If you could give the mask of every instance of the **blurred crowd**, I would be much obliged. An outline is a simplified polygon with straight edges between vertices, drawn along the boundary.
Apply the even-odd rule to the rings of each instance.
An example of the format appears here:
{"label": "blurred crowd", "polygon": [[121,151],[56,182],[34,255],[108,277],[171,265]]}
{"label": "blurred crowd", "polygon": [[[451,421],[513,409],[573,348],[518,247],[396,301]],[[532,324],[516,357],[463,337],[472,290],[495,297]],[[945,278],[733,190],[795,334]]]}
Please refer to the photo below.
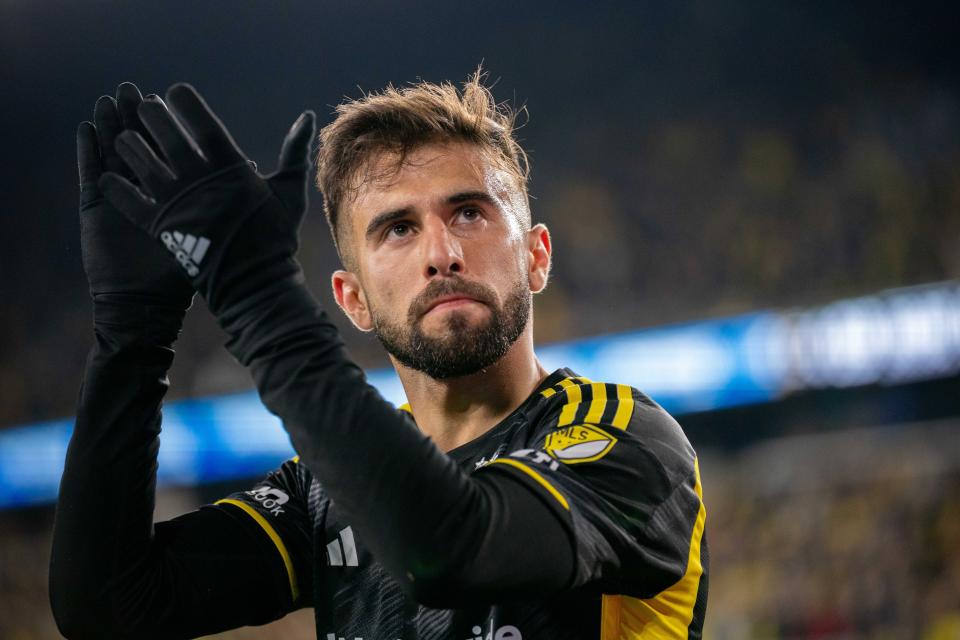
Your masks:
{"label": "blurred crowd", "polygon": [[867,429],[780,439],[756,445],[735,458],[705,461],[710,550],[713,571],[706,637],[722,640],[746,638],[851,638],[947,640],[960,637],[960,446],[955,436],[960,424],[950,423]]}
{"label": "blurred crowd", "polygon": [[[884,639],[956,640],[960,635],[960,440],[955,437],[960,422],[955,421],[849,430],[815,435],[783,437],[759,442],[737,453],[701,452],[711,563],[710,597],[705,637],[712,640],[829,638],[835,640]],[[0,522],[6,534],[0,540],[0,637],[9,640],[39,640],[58,637],[47,605],[46,578],[51,513],[47,509],[21,515],[0,512]],[[315,638],[312,611],[300,611],[265,628],[249,627],[218,635],[224,640],[251,640],[268,637]],[[195,507],[197,495],[182,491],[161,493],[157,518],[162,519]]]}
{"label": "blurred crowd", "polygon": [[[315,108],[323,125],[341,96],[417,79],[460,81],[485,57],[496,98],[527,107],[517,134],[531,157],[533,219],[550,225],[555,248],[552,283],[537,299],[536,338],[545,342],[773,307],[819,303],[887,288],[960,277],[960,81],[944,50],[954,42],[955,9],[914,6],[697,1],[689,3],[611,3],[610,7],[510,5],[511,20],[461,41],[456,30],[471,20],[419,5],[402,7],[397,28],[414,30],[449,23],[455,51],[421,58],[363,34],[367,47],[386,46],[387,55],[357,56],[305,31],[302,19],[319,29],[358,24],[397,35],[392,23],[366,19],[392,11],[387,4],[346,9],[339,23],[322,19],[325,9],[307,2],[280,13],[260,4],[235,8],[237,21],[225,21],[215,12],[195,15],[202,42],[220,42],[237,57],[236,68],[226,74],[190,38],[162,55],[149,49],[129,64],[72,66],[105,50],[141,50],[137,31],[77,19],[66,27],[100,29],[98,38],[41,38],[52,46],[44,58],[33,55],[32,44],[72,10],[12,5],[4,34],[18,85],[57,86],[60,99],[37,104],[28,90],[11,95],[4,124],[42,121],[45,127],[12,126],[6,135],[24,154],[4,188],[3,231],[11,240],[0,254],[0,427],[71,414],[91,333],[91,311],[80,261],[72,139],[76,123],[90,116],[96,96],[123,80],[137,80],[145,92],[161,92],[172,80],[190,79],[206,95],[246,152],[268,172],[283,128],[302,106]],[[188,318],[172,377],[172,396],[192,396],[251,387],[248,375],[222,350],[223,336],[199,301]],[[338,265],[316,192],[302,234],[300,258],[316,294],[332,309],[356,357],[365,366],[387,365],[379,344],[347,327],[329,294],[329,275]],[[284,56],[280,79],[275,60],[262,60],[260,43],[271,37],[269,24],[284,30],[313,56]],[[151,9],[119,3],[109,9],[151,31]]]}
{"label": "blurred crowd", "polygon": [[[532,105],[532,123],[520,131],[530,149],[534,170],[531,190],[534,219],[546,222],[553,231],[555,263],[551,285],[537,298],[536,337],[542,342],[780,306],[820,302],[889,287],[960,277],[960,98],[926,85],[891,79],[867,92],[848,95],[841,102],[813,101],[798,112],[764,108],[749,99],[690,113],[656,113],[640,124],[622,105],[597,105],[592,118],[567,123],[559,105]],[[32,289],[32,305],[5,304],[0,319],[0,389],[0,426],[71,414],[85,354],[92,340],[89,302],[79,260],[78,238],[66,229],[52,254],[42,256],[23,250],[17,267],[45,286],[42,292]],[[172,378],[174,397],[250,388],[249,378],[222,349],[223,336],[199,301],[189,315]],[[338,265],[322,214],[319,194],[314,194],[303,236],[301,258],[311,285],[339,322],[356,357],[367,367],[387,364],[379,345],[346,325],[328,292],[328,274]],[[57,216],[76,216],[69,206]],[[55,188],[71,190],[70,181]]]}

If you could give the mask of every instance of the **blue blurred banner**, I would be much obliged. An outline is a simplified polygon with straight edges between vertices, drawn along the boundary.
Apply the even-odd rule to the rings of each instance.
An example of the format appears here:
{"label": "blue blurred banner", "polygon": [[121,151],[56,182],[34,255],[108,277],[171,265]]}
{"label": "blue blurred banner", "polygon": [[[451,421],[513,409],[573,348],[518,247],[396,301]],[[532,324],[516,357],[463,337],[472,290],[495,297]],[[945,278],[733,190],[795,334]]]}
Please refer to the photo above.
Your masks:
{"label": "blue blurred banner", "polygon": [[[772,401],[801,389],[854,387],[869,384],[891,385],[955,375],[960,369],[960,283],[950,282],[889,291],[805,310],[772,311],[593,338],[546,346],[537,352],[547,370],[565,366],[590,379],[628,384],[644,391],[671,412],[677,414]],[[295,454],[278,418],[268,413],[254,391],[165,404],[158,479],[160,486],[187,485],[260,475]],[[0,430],[0,509],[55,500],[73,419],[66,419]],[[403,404],[405,395],[394,371],[378,370],[367,377],[391,403]]]}

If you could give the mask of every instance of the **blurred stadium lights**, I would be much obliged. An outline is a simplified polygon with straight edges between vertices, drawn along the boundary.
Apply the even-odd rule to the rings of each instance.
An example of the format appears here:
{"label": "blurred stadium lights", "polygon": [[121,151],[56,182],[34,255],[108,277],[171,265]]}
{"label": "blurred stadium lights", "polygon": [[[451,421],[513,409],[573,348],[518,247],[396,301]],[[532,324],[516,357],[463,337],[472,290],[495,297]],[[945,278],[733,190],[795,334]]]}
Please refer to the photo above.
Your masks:
{"label": "blurred stadium lights", "polygon": [[[670,411],[677,414],[771,401],[804,389],[840,388],[872,384],[893,385],[953,375],[960,371],[960,282],[946,282],[890,291],[803,310],[771,311],[587,339],[543,347],[537,352],[548,371],[563,365],[586,377],[629,384],[641,389]],[[161,485],[186,485],[260,475],[294,453],[279,420],[264,409],[255,392],[167,403],[165,407],[158,480]],[[0,430],[0,509],[55,500],[73,419],[66,419]],[[392,369],[370,372],[369,381],[390,401],[400,405],[404,400],[402,387]]]}
{"label": "blurred stadium lights", "polygon": [[800,389],[830,387],[839,388],[871,384],[893,385],[952,375],[960,369],[960,284],[953,282],[889,291],[875,296],[839,301],[821,308],[787,314],[787,327],[784,335],[788,352],[787,378],[783,380],[782,392]]}

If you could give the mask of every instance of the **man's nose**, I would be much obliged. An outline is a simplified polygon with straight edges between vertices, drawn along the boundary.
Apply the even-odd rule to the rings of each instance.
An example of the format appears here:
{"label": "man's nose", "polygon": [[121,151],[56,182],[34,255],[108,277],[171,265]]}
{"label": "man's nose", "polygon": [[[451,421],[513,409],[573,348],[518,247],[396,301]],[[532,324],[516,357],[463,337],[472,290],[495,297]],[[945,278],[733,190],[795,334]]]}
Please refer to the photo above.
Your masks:
{"label": "man's nose", "polygon": [[425,276],[430,278],[462,273],[464,269],[462,248],[457,238],[451,234],[444,220],[431,217],[425,224],[424,230],[425,250]]}

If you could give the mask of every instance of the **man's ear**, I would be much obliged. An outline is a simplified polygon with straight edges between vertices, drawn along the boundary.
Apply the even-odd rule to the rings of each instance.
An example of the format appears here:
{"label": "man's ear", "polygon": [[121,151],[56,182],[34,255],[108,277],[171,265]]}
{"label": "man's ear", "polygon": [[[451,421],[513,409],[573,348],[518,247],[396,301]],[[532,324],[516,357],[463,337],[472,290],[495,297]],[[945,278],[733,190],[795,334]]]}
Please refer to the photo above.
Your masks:
{"label": "man's ear", "polygon": [[338,305],[357,328],[362,331],[368,332],[374,329],[366,298],[358,277],[352,271],[338,270],[332,274],[331,281],[334,297]]}
{"label": "man's ear", "polygon": [[529,257],[528,268],[530,288],[533,293],[539,293],[546,287],[550,271],[552,247],[549,231],[545,225],[541,223],[532,227],[528,232],[528,247]]}

